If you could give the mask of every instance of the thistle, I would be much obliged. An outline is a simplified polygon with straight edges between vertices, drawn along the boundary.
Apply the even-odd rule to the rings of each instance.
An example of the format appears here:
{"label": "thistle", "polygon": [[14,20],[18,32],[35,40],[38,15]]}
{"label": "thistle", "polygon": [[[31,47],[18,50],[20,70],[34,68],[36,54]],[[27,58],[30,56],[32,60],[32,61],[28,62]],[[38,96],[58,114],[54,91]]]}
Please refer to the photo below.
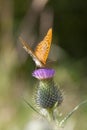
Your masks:
{"label": "thistle", "polygon": [[55,72],[53,69],[41,68],[43,69],[38,69],[33,72],[32,74],[35,78],[39,79],[39,82],[35,92],[35,101],[38,107],[44,109],[45,109],[50,112],[51,112],[53,111],[55,107],[57,107],[62,103],[63,99],[62,93],[61,92],[57,85],[56,86],[53,79]]}
{"label": "thistle", "polygon": [[47,110],[48,113],[51,118],[51,119],[55,119],[59,125],[60,127],[63,126],[63,125],[72,114],[82,105],[86,103],[87,103],[87,100],[84,101],[79,104],[70,112],[61,120],[59,121],[56,119],[55,118],[57,117],[54,117],[54,112],[55,108],[56,108],[62,103],[63,99],[62,93],[58,87],[54,82],[53,78],[55,73],[54,69],[42,68],[36,70],[32,73],[32,77],[33,76],[39,80],[37,88],[35,92],[35,98],[34,96],[36,104],[40,109],[44,109]]}

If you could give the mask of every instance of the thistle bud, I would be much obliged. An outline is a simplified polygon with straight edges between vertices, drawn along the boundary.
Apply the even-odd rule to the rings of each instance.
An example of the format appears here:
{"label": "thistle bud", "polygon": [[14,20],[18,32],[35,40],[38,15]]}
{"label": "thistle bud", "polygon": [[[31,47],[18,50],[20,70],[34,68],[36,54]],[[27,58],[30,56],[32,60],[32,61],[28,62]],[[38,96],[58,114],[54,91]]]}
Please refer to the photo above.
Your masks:
{"label": "thistle bud", "polygon": [[55,84],[53,80],[51,79],[47,80],[43,80],[39,81],[38,88],[36,92],[36,99],[35,97],[37,105],[43,108],[50,108],[54,107],[55,104],[60,105],[62,101],[63,100],[62,95],[60,91],[56,85]]}
{"label": "thistle bud", "polygon": [[53,80],[53,78],[55,71],[53,69],[49,69],[43,68],[45,69],[40,69],[36,70],[33,72],[33,76],[37,78],[38,80],[39,78],[39,82],[35,93],[35,100],[37,105],[41,108],[50,109],[48,108],[53,108],[55,105],[56,103],[58,107],[59,106],[63,100],[62,94],[58,87],[59,86],[56,86]]}

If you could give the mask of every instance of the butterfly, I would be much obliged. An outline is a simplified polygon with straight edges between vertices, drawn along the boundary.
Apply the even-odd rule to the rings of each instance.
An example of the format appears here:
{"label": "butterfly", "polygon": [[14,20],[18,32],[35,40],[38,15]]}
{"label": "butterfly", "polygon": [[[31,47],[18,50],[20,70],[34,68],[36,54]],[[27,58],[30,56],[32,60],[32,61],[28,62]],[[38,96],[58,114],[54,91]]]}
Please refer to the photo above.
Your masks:
{"label": "butterfly", "polygon": [[26,41],[24,41],[22,37],[19,37],[19,39],[23,45],[23,48],[27,51],[25,52],[29,52],[27,53],[30,54],[30,55],[33,59],[34,60],[37,67],[45,67],[47,58],[48,58],[49,53],[51,45],[52,39],[52,28],[50,28],[47,33],[43,40],[39,43],[38,44],[35,49],[34,52],[29,45],[28,45]]}

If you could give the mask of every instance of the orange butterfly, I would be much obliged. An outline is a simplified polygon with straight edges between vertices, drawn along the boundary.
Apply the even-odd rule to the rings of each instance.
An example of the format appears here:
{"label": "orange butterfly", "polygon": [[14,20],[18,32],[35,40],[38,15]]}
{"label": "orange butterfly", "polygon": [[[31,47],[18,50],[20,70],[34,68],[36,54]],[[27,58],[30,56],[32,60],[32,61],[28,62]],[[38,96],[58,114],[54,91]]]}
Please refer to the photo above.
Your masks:
{"label": "orange butterfly", "polygon": [[32,51],[32,50],[28,44],[21,38],[23,37],[19,37],[20,40],[23,45],[23,47],[32,57],[36,64],[36,66],[40,67],[44,67],[46,64],[46,60],[47,60],[50,49],[52,38],[52,28],[50,28],[47,33],[47,34],[44,38],[36,47],[34,51]]}

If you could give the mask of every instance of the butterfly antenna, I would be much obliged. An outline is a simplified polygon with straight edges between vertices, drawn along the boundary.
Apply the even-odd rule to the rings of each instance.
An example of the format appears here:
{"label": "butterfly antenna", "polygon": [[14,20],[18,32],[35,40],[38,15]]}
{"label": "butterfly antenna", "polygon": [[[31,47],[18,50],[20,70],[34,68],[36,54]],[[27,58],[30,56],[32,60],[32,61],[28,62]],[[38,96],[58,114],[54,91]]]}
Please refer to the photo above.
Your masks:
{"label": "butterfly antenna", "polygon": [[29,107],[41,116],[44,116],[40,114],[29,102],[23,98],[24,101],[28,106]]}
{"label": "butterfly antenna", "polygon": [[70,116],[71,117],[72,114],[81,106],[86,103],[87,103],[87,100],[86,100],[84,101],[83,101],[78,105],[70,112],[64,117],[65,118],[61,120],[59,124],[60,127],[63,127],[63,125],[67,120]]}

